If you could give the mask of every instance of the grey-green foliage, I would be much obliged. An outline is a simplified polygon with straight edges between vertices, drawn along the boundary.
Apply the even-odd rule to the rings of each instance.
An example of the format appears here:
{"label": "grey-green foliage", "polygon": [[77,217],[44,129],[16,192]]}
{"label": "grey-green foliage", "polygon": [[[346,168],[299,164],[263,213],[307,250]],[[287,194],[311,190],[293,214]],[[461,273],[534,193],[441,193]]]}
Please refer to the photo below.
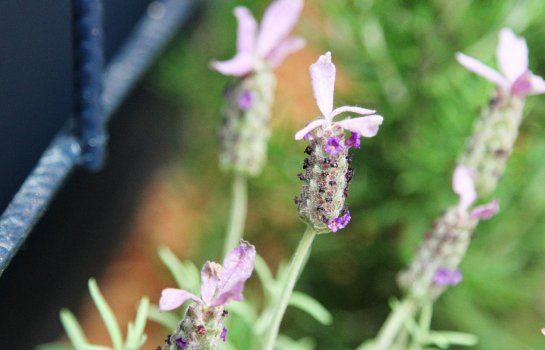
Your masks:
{"label": "grey-green foliage", "polygon": [[[282,264],[279,269],[277,279],[273,274],[262,257],[256,254],[254,271],[260,280],[264,294],[264,305],[260,306],[255,302],[246,299],[240,302],[232,302],[225,307],[231,313],[227,319],[228,337],[228,342],[220,345],[221,349],[228,350],[232,348],[238,350],[259,349],[260,341],[270,322],[270,318],[280,292],[282,284],[286,276],[286,267]],[[198,287],[200,283],[200,278],[197,267],[191,261],[180,261],[168,247],[160,247],[159,252],[160,258],[174,277],[178,287],[182,289],[198,293]],[[333,316],[316,300],[303,292],[294,292],[290,300],[289,305],[302,310],[323,325],[331,325]],[[150,319],[161,324],[170,330],[176,328],[186,309],[182,307],[182,312],[160,312],[157,306],[151,304],[148,314]],[[296,341],[291,339],[284,334],[279,340],[277,346],[278,350],[286,349],[301,350],[313,350],[315,342],[307,338]]]}
{"label": "grey-green foliage", "polygon": [[63,309],[60,313],[60,318],[71,345],[56,343],[42,345],[36,350],[62,350],[66,349],[85,350],[137,350],[141,348],[146,340],[146,336],[144,332],[149,308],[149,300],[145,297],[141,299],[137,311],[135,320],[128,324],[126,337],[123,341],[123,337],[120,326],[110,307],[101,293],[95,280],[91,278],[88,283],[89,291],[93,301],[99,313],[110,336],[111,342],[111,346],[96,345],[89,343],[81,326],[72,312],[67,309]]}

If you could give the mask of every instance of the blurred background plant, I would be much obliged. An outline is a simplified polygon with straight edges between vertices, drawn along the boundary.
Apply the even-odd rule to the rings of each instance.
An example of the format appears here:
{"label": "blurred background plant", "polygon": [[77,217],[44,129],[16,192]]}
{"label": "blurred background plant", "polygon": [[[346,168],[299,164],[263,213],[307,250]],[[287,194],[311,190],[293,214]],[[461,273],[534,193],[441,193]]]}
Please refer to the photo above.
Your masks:
{"label": "blurred background plant", "polygon": [[[296,175],[302,165],[304,145],[293,140],[294,133],[317,114],[310,87],[308,67],[321,52],[332,51],[339,73],[336,105],[357,104],[380,111],[386,117],[378,137],[365,141],[364,151],[353,161],[358,180],[351,185],[350,206],[353,221],[343,231],[318,238],[297,289],[316,298],[333,316],[333,323],[327,327],[294,307],[288,310],[281,332],[294,339],[315,338],[316,349],[353,349],[366,338],[374,337],[389,311],[389,298],[400,294],[395,282],[397,272],[406,266],[423,234],[441,209],[457,201],[451,189],[451,176],[456,160],[481,106],[485,105],[494,86],[463,69],[453,57],[460,50],[495,67],[494,56],[498,29],[508,26],[526,39],[530,48],[530,67],[535,74],[545,75],[545,9],[541,0],[471,1],[424,1],[320,0],[307,2],[297,32],[307,39],[308,48],[288,58],[278,71],[278,98],[273,110],[269,160],[261,176],[249,184],[249,209],[245,236],[275,271],[280,261],[289,257],[300,237],[303,226],[298,220],[293,199],[301,187]],[[540,331],[545,322],[545,190],[542,180],[545,176],[545,118],[545,98],[529,97],[519,140],[497,193],[502,209],[499,215],[480,225],[462,267],[464,282],[446,293],[434,307],[433,328],[469,332],[479,337],[478,349],[538,349],[545,343]],[[191,258],[198,267],[206,259],[220,259],[229,202],[229,178],[218,171],[216,137],[222,90],[229,79],[209,71],[210,59],[225,59],[233,54],[236,24],[231,10],[237,5],[247,6],[255,13],[262,13],[268,2],[264,0],[211,2],[191,36],[174,44],[146,80],[152,92],[183,112],[180,157],[166,168],[164,179],[195,206],[178,214],[193,230],[185,239],[195,242],[183,250],[183,259]],[[249,301],[262,298],[255,277],[244,295]],[[164,284],[157,291],[172,283],[164,272]],[[161,336],[150,344],[161,344]],[[176,253],[183,248],[171,246]],[[153,269],[165,269],[158,263]]]}

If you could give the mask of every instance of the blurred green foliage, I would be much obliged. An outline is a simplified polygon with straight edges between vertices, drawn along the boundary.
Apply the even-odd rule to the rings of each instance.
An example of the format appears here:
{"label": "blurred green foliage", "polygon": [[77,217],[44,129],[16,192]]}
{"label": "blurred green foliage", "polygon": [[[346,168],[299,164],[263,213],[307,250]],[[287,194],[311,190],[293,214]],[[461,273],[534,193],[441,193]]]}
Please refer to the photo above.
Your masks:
{"label": "blurred green foliage", "polygon": [[[396,273],[407,264],[424,232],[443,209],[457,200],[450,186],[452,169],[482,105],[487,103],[493,89],[490,83],[464,70],[454,59],[455,52],[461,51],[495,66],[495,50],[498,30],[507,25],[527,39],[530,50],[530,67],[538,75],[545,75],[545,7],[542,0],[469,1],[425,0],[318,0],[309,2],[298,30],[318,52],[332,51],[335,63],[351,83],[351,92],[336,96],[336,105],[357,104],[376,109],[386,118],[377,138],[365,140],[354,161],[356,172],[350,195],[352,222],[343,232],[319,237],[298,288],[316,298],[333,313],[333,325],[324,327],[299,310],[290,310],[283,324],[283,332],[297,339],[309,336],[316,338],[317,349],[351,349],[375,334],[388,313],[388,298],[399,293],[395,283]],[[478,349],[492,350],[545,348],[545,339],[539,332],[545,324],[545,176],[545,96],[528,97],[522,130],[514,153],[496,194],[502,207],[500,215],[480,225],[462,267],[464,282],[444,295],[435,307],[434,328],[471,332],[479,337]],[[215,136],[223,87],[229,80],[207,68],[213,58],[226,59],[234,53],[236,24],[231,10],[238,4],[249,6],[255,14],[261,14],[268,1],[227,1],[210,3],[188,38],[176,43],[162,60],[152,77],[153,87],[170,102],[179,106],[183,121],[179,167],[192,182],[178,182],[181,187],[198,187],[206,197],[208,221],[202,228],[202,253],[195,260],[218,259],[221,249],[228,209],[230,177],[218,171]],[[302,165],[304,144],[294,142],[291,126],[279,126],[274,130],[269,149],[269,162],[262,176],[250,181],[250,197],[246,236],[267,260],[275,262],[290,255],[302,232],[292,200],[300,186],[295,175]],[[249,288],[247,298],[259,298],[259,288]],[[319,13],[319,22],[307,15]],[[314,119],[316,111],[310,110],[308,120]]]}

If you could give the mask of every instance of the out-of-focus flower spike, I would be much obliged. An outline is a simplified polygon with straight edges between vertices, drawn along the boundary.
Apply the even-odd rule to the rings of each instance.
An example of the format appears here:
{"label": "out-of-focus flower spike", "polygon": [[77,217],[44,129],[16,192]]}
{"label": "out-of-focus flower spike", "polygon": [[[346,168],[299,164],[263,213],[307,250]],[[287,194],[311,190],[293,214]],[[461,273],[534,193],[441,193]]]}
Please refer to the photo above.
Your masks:
{"label": "out-of-focus flower spike", "polygon": [[277,0],[268,6],[263,17],[257,40],[257,52],[259,56],[266,57],[272,52],[275,47],[281,43],[284,38],[292,31],[298,20],[304,5],[303,0]]}

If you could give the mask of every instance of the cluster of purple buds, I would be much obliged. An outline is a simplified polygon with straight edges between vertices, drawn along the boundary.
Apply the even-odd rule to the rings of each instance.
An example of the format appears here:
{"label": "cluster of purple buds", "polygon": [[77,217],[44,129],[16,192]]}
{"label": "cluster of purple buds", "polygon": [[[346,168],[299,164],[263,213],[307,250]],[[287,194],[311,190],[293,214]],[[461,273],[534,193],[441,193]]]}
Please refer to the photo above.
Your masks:
{"label": "cluster of purple buds", "polygon": [[[302,173],[298,174],[300,180],[304,182],[300,195],[295,198],[300,218],[318,233],[335,232],[346,227],[351,218],[350,214],[346,206],[346,200],[350,183],[355,171],[350,167],[351,159],[349,148],[360,148],[360,137],[371,137],[375,136],[383,119],[380,115],[374,115],[375,111],[359,107],[345,106],[333,109],[333,98],[336,69],[331,60],[330,52],[320,56],[316,63],[310,65],[310,72],[313,91],[317,104],[323,116],[309,123],[294,136],[296,140],[310,140],[305,152],[308,156],[304,161]],[[338,122],[333,121],[334,117],[344,112],[351,112],[366,117],[348,118]],[[346,138],[347,130],[351,135]]]}
{"label": "cluster of purple buds", "polygon": [[188,308],[184,317],[177,327],[165,340],[162,350],[175,350],[179,349],[196,350],[216,350],[220,341],[227,342],[227,329],[224,324],[228,313],[223,307],[231,300],[241,300],[245,282],[252,274],[256,252],[254,246],[245,241],[241,241],[239,245],[227,255],[222,265],[210,261],[206,262],[201,271],[201,293],[200,297],[184,290],[172,288],[163,289],[159,304],[160,311],[168,311],[176,309],[189,300],[195,301]]}
{"label": "cluster of purple buds", "polygon": [[269,123],[276,81],[272,71],[290,54],[304,47],[304,39],[289,35],[298,20],[303,7],[303,0],[276,0],[266,9],[260,28],[249,10],[241,6],[235,8],[234,13],[238,21],[237,50],[236,56],[229,60],[212,62],[212,68],[225,75],[233,76],[237,79],[227,87],[224,96],[224,104],[222,112],[222,124],[219,130],[220,156],[220,164],[223,170],[254,177],[260,173],[266,161],[267,142],[270,135]]}

